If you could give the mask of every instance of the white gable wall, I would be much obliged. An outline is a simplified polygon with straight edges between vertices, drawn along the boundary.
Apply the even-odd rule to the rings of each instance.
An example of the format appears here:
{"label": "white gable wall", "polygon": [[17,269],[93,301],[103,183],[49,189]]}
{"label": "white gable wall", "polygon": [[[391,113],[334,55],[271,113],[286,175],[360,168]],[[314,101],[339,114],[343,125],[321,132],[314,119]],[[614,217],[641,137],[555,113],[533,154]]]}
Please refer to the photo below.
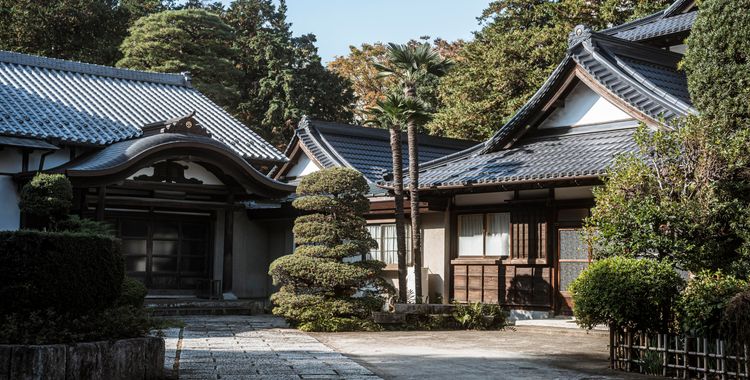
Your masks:
{"label": "white gable wall", "polygon": [[542,122],[539,127],[541,129],[549,128],[570,127],[615,122],[620,121],[633,120],[632,117],[582,83],[578,83],[568,95],[564,102],[564,107],[559,107],[552,112],[547,119]]}
{"label": "white gable wall", "polygon": [[320,169],[306,154],[302,154],[297,162],[289,171],[285,176],[291,178],[296,178],[303,177],[307,175],[320,170]]}

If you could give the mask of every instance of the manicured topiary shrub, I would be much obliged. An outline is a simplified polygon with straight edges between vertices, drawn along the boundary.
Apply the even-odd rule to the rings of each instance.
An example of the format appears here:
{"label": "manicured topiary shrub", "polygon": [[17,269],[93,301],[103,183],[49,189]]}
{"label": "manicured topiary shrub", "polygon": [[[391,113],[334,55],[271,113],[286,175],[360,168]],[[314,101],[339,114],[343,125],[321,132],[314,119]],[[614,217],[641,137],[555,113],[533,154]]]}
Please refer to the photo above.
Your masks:
{"label": "manicured topiary shrub", "polygon": [[120,251],[120,241],[109,236],[74,233],[46,232],[30,230],[26,231],[8,231],[0,232],[0,301],[0,314],[15,313],[26,311],[42,310],[50,308],[58,312],[67,312],[80,313],[103,309],[114,305],[121,292],[124,275],[124,261]]}
{"label": "manicured topiary shrub", "polygon": [[298,197],[293,203],[294,207],[309,214],[298,217],[294,225],[295,242],[299,245],[293,254],[279,258],[271,264],[269,273],[281,289],[270,298],[275,305],[273,312],[284,317],[292,324],[305,331],[340,331],[370,329],[377,328],[371,320],[371,312],[382,309],[383,299],[380,295],[389,289],[384,280],[378,276],[385,264],[379,261],[344,262],[344,259],[363,258],[376,243],[365,229],[364,213],[369,209],[369,203],[364,195],[368,189],[367,183],[360,173],[346,168],[334,168],[321,171],[305,176],[297,188]]}
{"label": "manicured topiary shrub", "polygon": [[72,205],[73,193],[70,181],[63,174],[50,174],[38,173],[30,182],[23,186],[20,196],[21,199],[19,205],[21,210],[27,219],[27,225],[32,228],[45,229],[49,228],[54,225],[57,221],[65,219]]}
{"label": "manicured topiary shrub", "polygon": [[729,340],[731,343],[750,344],[750,289],[746,289],[731,298],[727,304],[723,313],[723,317],[720,330],[722,338]]}
{"label": "manicured topiary shrub", "polygon": [[723,120],[728,127],[745,127],[750,117],[750,54],[750,0],[701,0],[700,10],[693,25],[691,34],[687,41],[688,49],[683,61],[684,67],[688,75],[688,83],[692,101],[701,114],[713,119]]}
{"label": "manicured topiary shrub", "polygon": [[675,305],[675,316],[681,332],[694,336],[703,337],[714,337],[718,335],[725,308],[731,298],[746,289],[748,285],[746,281],[720,272],[702,271],[689,281],[687,286],[680,295]]}
{"label": "manicured topiary shrub", "polygon": [[645,259],[638,259],[622,257],[612,257],[593,262],[571,285],[571,291],[574,304],[574,313],[577,323],[582,327],[590,329],[599,324],[620,328],[625,328],[643,331],[665,331],[668,326],[670,308],[685,283],[669,262]]}
{"label": "manicured topiary shrub", "polygon": [[121,293],[117,301],[117,305],[130,306],[137,308],[142,308],[148,291],[145,285],[141,282],[135,279],[129,277],[125,277],[122,283],[122,288]]}

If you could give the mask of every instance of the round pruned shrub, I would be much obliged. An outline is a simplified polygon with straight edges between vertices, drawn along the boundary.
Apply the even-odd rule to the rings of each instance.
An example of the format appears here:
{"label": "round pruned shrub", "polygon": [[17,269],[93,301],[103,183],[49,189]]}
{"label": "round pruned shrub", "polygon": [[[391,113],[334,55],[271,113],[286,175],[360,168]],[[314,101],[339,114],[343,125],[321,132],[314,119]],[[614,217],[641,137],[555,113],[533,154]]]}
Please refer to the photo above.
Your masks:
{"label": "round pruned shrub", "polygon": [[720,272],[702,271],[690,280],[675,304],[675,315],[677,323],[682,333],[700,337],[714,337],[718,336],[725,308],[731,299],[736,295],[746,289],[748,285],[746,281]]}
{"label": "round pruned shrub", "polygon": [[110,236],[63,232],[48,232],[29,230],[0,232],[0,305],[0,315],[30,311],[51,309],[61,313],[84,313],[109,307],[115,304],[121,292],[124,275],[124,260],[121,254],[119,240]]}
{"label": "round pruned shrub", "polygon": [[117,301],[117,305],[126,306],[131,306],[137,308],[142,308],[148,291],[146,287],[142,282],[130,277],[125,277],[122,283],[122,289],[119,297]]}
{"label": "round pruned shrub", "polygon": [[23,186],[21,191],[19,207],[26,217],[28,226],[39,229],[45,229],[51,227],[58,221],[66,218],[72,205],[73,195],[72,185],[68,179],[62,174],[53,174],[37,173],[30,182]]}
{"label": "round pruned shrub", "polygon": [[293,202],[294,207],[308,213],[297,218],[294,225],[295,242],[299,244],[294,253],[275,260],[270,266],[269,273],[280,288],[271,298],[274,305],[273,313],[284,317],[293,325],[305,331],[334,331],[371,330],[379,328],[371,318],[372,312],[382,309],[383,301],[382,293],[392,290],[380,276],[384,263],[372,260],[352,262],[356,259],[364,257],[376,244],[365,228],[366,223],[363,214],[369,209],[369,203],[364,195],[368,189],[366,181],[360,173],[348,168],[334,168],[319,171],[306,176],[297,187],[298,198]]}
{"label": "round pruned shrub", "polygon": [[638,259],[616,256],[593,262],[570,286],[574,305],[573,310],[579,326],[590,329],[597,325],[602,324],[617,328],[624,328],[642,331],[665,331],[668,326],[670,308],[685,283],[669,262],[646,259]]}
{"label": "round pruned shrub", "polygon": [[729,300],[723,313],[723,317],[720,331],[723,338],[728,340],[733,343],[746,344],[750,344],[750,289],[747,289],[737,294]]}

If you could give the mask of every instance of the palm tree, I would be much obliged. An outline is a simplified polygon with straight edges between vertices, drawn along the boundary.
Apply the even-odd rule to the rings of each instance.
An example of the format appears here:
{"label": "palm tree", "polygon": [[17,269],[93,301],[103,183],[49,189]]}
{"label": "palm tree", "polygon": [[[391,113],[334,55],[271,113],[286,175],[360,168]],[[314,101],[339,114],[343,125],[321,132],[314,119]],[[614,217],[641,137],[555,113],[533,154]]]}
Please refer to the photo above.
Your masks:
{"label": "palm tree", "polygon": [[403,125],[407,124],[410,120],[420,122],[428,117],[425,105],[416,99],[407,98],[397,93],[387,94],[384,99],[377,101],[377,105],[367,110],[370,117],[365,123],[382,128],[388,128],[390,132],[390,141],[392,153],[392,168],[394,193],[397,245],[398,267],[398,283],[399,293],[398,300],[403,303],[407,301],[407,285],[406,281],[407,273],[405,227],[403,181],[403,161],[401,131]]}
{"label": "palm tree", "polygon": [[[453,62],[444,58],[427,43],[412,45],[402,45],[389,43],[385,63],[375,63],[375,67],[379,70],[379,77],[395,76],[399,81],[404,95],[407,99],[417,100],[417,87],[421,80],[430,75],[441,77],[452,67]],[[410,179],[409,183],[412,239],[412,254],[414,259],[415,273],[415,297],[417,303],[422,303],[423,293],[421,284],[422,252],[422,246],[421,225],[419,207],[419,190],[418,128],[421,124],[416,120],[408,120],[407,126]]]}

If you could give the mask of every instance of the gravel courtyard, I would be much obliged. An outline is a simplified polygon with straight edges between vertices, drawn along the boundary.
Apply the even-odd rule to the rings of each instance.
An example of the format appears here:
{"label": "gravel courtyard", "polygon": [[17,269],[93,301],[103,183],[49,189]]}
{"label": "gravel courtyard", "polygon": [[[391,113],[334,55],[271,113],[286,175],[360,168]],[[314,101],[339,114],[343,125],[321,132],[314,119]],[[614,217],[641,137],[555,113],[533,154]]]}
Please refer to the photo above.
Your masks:
{"label": "gravel courtyard", "polygon": [[380,379],[648,379],[644,376],[613,371],[607,368],[607,336],[602,334],[587,335],[576,332],[550,332],[539,328],[520,328],[516,331],[452,331],[428,332],[326,333],[307,334],[287,327],[283,320],[274,316],[261,315],[257,316],[216,316],[184,317],[185,327],[166,330],[166,372],[171,378],[190,379]]}

